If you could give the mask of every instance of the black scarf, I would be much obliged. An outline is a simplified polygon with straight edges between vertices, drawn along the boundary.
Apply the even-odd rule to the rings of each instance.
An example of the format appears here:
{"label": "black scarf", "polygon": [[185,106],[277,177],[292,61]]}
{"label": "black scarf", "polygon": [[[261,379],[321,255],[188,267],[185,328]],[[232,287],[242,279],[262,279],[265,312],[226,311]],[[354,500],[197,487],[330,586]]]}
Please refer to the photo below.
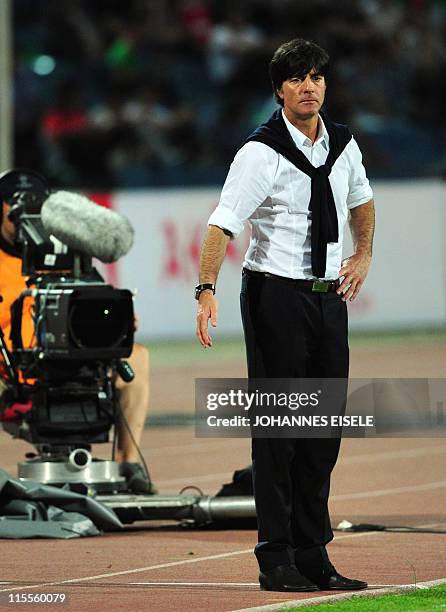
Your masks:
{"label": "black scarf", "polygon": [[352,137],[346,126],[332,122],[324,115],[323,119],[329,136],[329,153],[325,164],[315,168],[301,151],[296,146],[288,130],[282,115],[282,109],[277,109],[266,123],[262,124],[249,136],[245,142],[256,141],[264,143],[286,158],[300,170],[311,177],[311,196],[309,206],[312,215],[311,238],[311,252],[312,272],[315,277],[320,278],[325,276],[326,266],[327,244],[331,242],[338,242],[339,234],[337,215],[332,189],[328,178],[336,160],[343,151]]}

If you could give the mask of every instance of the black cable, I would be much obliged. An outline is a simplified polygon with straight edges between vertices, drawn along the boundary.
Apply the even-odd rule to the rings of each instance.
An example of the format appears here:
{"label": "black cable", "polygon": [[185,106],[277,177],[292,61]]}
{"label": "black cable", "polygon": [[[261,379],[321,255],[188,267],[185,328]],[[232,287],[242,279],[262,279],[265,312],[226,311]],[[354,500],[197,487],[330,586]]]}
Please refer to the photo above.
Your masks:
{"label": "black cable", "polygon": [[340,527],[334,528],[335,531],[346,532],[383,532],[406,533],[442,534],[446,535],[446,530],[442,529],[436,529],[419,527],[401,526],[388,526],[380,524],[371,524],[361,523],[359,524],[352,524],[348,527]]}
{"label": "black cable", "polygon": [[112,461],[115,461],[116,454],[117,440],[117,428],[115,425],[113,428],[112,453]]}
{"label": "black cable", "polygon": [[81,400],[80,403],[81,412],[84,419],[84,421],[88,426],[89,422],[87,415],[85,411],[85,408],[84,401]]}
{"label": "black cable", "polygon": [[198,486],[194,485],[186,485],[179,491],[179,495],[182,495],[185,491],[190,490],[194,490],[199,493],[200,496],[204,496],[204,494],[203,492]]}
{"label": "black cable", "polygon": [[[146,476],[149,482],[152,482],[148,468],[146,462],[136,441],[126,418],[123,412],[119,401],[117,401],[116,404],[118,408],[118,416],[122,421],[136,449],[142,465]],[[116,432],[115,435],[116,438]]]}
{"label": "black cable", "polygon": [[109,392],[113,395],[113,414],[111,415],[112,421],[114,425],[113,429],[112,450],[112,461],[116,461],[117,437],[117,431],[116,414],[119,414],[120,410],[119,397],[119,392],[116,388],[115,383],[109,378],[107,378],[107,384]]}

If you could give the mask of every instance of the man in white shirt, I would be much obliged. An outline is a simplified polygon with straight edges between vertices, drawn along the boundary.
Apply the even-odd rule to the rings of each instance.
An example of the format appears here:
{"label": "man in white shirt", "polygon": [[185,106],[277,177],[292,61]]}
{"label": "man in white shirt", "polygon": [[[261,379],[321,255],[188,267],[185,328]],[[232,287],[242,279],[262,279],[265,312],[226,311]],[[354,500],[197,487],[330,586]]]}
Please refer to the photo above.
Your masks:
{"label": "man in white shirt", "polygon": [[[374,224],[374,203],[358,146],[346,127],[331,122],[320,110],[325,96],[329,55],[317,45],[301,39],[295,39],[279,47],[270,63],[270,74],[276,99],[282,108],[252,134],[236,155],[223,188],[219,204],[211,216],[201,255],[199,284],[195,290],[198,301],[197,335],[204,348],[213,346],[207,324],[217,325],[216,281],[229,239],[242,231],[244,222],[249,220],[253,232],[244,263],[241,298],[249,378],[348,378],[349,357],[346,303],[356,298],[366,277],[371,259]],[[328,511],[330,475],[338,456],[340,439],[252,438],[253,477],[259,537],[255,552],[260,568],[260,587],[267,590],[290,591],[364,589],[368,583],[341,576],[329,561],[325,546],[333,538]],[[355,249],[353,255],[342,262],[343,228],[348,217]]]}

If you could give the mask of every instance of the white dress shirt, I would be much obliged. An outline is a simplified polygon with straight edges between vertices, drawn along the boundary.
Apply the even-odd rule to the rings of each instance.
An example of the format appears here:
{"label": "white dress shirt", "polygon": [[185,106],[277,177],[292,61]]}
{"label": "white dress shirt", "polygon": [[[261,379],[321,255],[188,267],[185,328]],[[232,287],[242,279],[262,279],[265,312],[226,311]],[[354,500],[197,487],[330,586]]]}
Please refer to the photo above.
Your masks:
{"label": "white dress shirt", "polygon": [[[253,141],[246,144],[238,151],[231,166],[223,188],[218,206],[209,218],[208,224],[218,226],[229,231],[236,237],[243,229],[244,223],[248,219],[252,229],[250,244],[245,256],[244,267],[258,272],[268,272],[293,279],[313,279],[311,264],[311,214],[309,207],[311,192],[311,178],[280,154],[265,144]],[[326,279],[332,280],[338,278],[341,265],[344,226],[348,216],[348,210],[372,200],[373,194],[362,161],[362,156],[356,141],[352,138],[334,164],[329,177],[337,212],[339,232],[339,242],[327,244]],[[284,121],[296,145],[315,167],[323,165],[327,159],[329,148],[329,135],[320,116],[317,140],[313,144],[309,138],[290,123],[283,113]]]}

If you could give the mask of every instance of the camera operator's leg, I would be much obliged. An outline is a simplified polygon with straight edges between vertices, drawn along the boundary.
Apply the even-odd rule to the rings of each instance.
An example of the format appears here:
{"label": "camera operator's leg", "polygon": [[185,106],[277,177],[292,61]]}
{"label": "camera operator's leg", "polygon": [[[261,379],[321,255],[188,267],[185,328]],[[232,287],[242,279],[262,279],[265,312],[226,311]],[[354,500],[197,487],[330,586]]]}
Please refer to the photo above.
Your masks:
{"label": "camera operator's leg", "polygon": [[[119,376],[116,381],[116,387],[120,394],[120,403],[122,414],[117,430],[117,461],[121,464],[120,469],[122,475],[126,477],[129,488],[135,492],[148,493],[155,493],[154,488],[140,463],[137,446],[139,447],[146,417],[148,413],[149,403],[149,354],[147,349],[136,343],[128,361],[135,373],[135,378],[131,383],[125,383]],[[127,422],[128,428],[123,420]]]}

